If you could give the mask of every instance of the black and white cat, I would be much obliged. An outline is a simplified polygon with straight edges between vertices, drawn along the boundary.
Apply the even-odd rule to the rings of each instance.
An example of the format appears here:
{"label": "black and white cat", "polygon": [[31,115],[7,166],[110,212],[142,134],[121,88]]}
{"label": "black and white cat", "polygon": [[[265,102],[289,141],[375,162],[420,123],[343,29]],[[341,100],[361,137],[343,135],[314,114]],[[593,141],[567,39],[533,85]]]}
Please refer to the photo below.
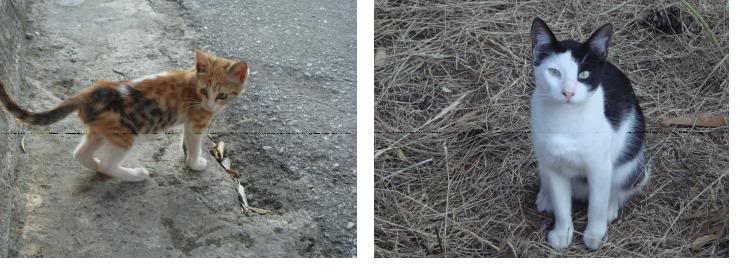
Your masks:
{"label": "black and white cat", "polygon": [[537,210],[545,212],[553,212],[556,226],[546,235],[550,246],[556,249],[563,249],[570,245],[574,231],[571,215],[572,199],[588,200],[588,223],[583,235],[584,245],[593,250],[599,249],[605,243],[608,224],[618,216],[618,212],[625,202],[647,182],[650,175],[651,165],[645,154],[644,119],[629,79],[616,67],[607,61],[608,50],[613,32],[612,24],[602,25],[584,44],[571,40],[558,41],[543,20],[535,18],[531,28],[531,35],[536,86],[531,102],[531,121],[533,145],[536,156],[540,180],[540,190],[536,202]]}

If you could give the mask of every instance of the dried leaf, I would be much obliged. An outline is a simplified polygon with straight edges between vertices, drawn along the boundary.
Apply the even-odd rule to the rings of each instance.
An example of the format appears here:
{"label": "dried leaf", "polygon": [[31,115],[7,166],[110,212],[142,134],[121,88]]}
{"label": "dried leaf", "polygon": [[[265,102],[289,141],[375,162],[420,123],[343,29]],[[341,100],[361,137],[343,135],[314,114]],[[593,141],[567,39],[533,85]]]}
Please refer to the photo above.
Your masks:
{"label": "dried leaf", "polygon": [[224,155],[225,144],[223,141],[219,141],[216,149],[218,154],[216,158],[220,160],[221,159],[223,159]]}
{"label": "dried leaf", "polygon": [[258,208],[248,206],[245,208],[249,211],[264,215],[269,213],[269,210]]}
{"label": "dried leaf", "polygon": [[[217,145],[214,143],[212,143],[209,149],[209,153],[215,158],[218,158],[218,153],[216,149]],[[184,145],[183,148],[184,149],[185,149]]]}
{"label": "dried leaf", "polygon": [[728,117],[726,114],[720,115],[715,115],[707,113],[700,113],[696,114],[692,114],[684,115],[676,117],[664,119],[663,121],[663,125],[670,126],[685,126],[689,127],[693,126],[700,127],[708,127],[712,128],[726,126]]}
{"label": "dried leaf", "polygon": [[233,169],[225,169],[227,173],[228,173],[234,177],[239,178],[240,176],[239,172],[237,171],[239,170]]}
{"label": "dried leaf", "polygon": [[228,170],[229,169],[231,168],[230,163],[230,159],[228,158],[224,158],[221,162],[221,164],[224,168]]}
{"label": "dried leaf", "polygon": [[24,134],[21,140],[21,148],[24,154],[25,152],[26,154],[25,141],[26,135]]}
{"label": "dried leaf", "polygon": [[380,67],[384,65],[387,58],[387,54],[385,50],[383,49],[377,49],[379,50],[375,53],[374,60],[374,66],[376,67]]}
{"label": "dried leaf", "polygon": [[708,235],[707,235],[699,237],[692,243],[692,250],[697,251],[701,250],[704,246],[710,243],[716,239],[716,235],[712,234]]}
{"label": "dried leaf", "polygon": [[237,191],[239,195],[240,201],[240,202],[244,208],[248,207],[246,197],[245,190],[243,186],[238,182],[236,183],[237,187]]}

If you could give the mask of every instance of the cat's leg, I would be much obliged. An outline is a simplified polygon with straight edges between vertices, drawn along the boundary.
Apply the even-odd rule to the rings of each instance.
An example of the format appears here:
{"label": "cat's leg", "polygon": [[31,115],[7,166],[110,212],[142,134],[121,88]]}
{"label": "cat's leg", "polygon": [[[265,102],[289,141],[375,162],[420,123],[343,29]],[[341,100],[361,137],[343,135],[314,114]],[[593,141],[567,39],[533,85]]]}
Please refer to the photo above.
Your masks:
{"label": "cat's leg", "polygon": [[[186,140],[185,136],[187,135],[185,133],[184,130],[182,135],[181,133],[180,144],[184,154],[185,155],[187,156],[188,153],[186,145]],[[187,126],[186,124],[185,126]]]}
{"label": "cat's leg", "polygon": [[193,170],[199,171],[205,169],[207,165],[207,160],[201,156],[202,150],[201,146],[202,144],[202,139],[206,132],[205,128],[195,128],[192,123],[186,123],[184,126],[183,139],[185,147],[186,155],[186,161],[189,167]]}
{"label": "cat's leg", "polygon": [[132,168],[122,167],[120,164],[124,159],[128,151],[128,149],[122,147],[108,142],[106,142],[101,149],[103,149],[99,167],[100,172],[123,181],[132,182],[144,181],[149,175],[148,171],[144,168]]}
{"label": "cat's leg", "polygon": [[546,182],[547,178],[540,176],[540,189],[537,196],[535,204],[536,204],[536,208],[538,212],[547,213],[552,213],[552,204],[550,198],[550,191],[548,190],[549,182]]}
{"label": "cat's leg", "polygon": [[605,158],[604,161],[600,161],[592,164],[589,168],[588,179],[589,196],[588,201],[588,223],[583,237],[584,243],[587,247],[593,250],[600,249],[604,242],[608,227],[609,209],[611,200],[612,174],[612,163]]}
{"label": "cat's leg", "polygon": [[540,177],[545,179],[548,184],[549,198],[554,216],[555,220],[554,228],[548,232],[547,240],[551,247],[555,249],[562,249],[568,247],[572,241],[573,233],[574,232],[571,214],[572,201],[571,192],[571,183],[569,179],[558,173],[542,165],[539,168]]}
{"label": "cat's leg", "polygon": [[615,220],[616,220],[619,214],[620,208],[620,196],[624,195],[616,192],[618,192],[621,190],[613,189],[611,191],[612,193],[609,200],[608,210],[607,217],[607,223],[611,223]]}
{"label": "cat's leg", "polygon": [[104,141],[103,137],[91,129],[82,139],[81,143],[77,146],[73,154],[74,158],[84,167],[94,171],[98,171],[100,161],[94,157],[94,152],[102,145]]}

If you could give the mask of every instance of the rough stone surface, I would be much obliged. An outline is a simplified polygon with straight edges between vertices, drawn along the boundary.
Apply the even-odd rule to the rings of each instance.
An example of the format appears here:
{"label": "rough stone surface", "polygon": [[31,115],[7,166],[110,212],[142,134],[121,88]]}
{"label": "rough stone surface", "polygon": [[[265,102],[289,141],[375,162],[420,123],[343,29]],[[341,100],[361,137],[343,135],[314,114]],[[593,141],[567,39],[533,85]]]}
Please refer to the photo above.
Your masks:
{"label": "rough stone surface", "polygon": [[[22,222],[22,235],[18,240],[17,252],[8,256],[35,257],[308,257],[353,255],[352,244],[347,247],[344,235],[354,235],[354,228],[346,228],[346,223],[355,219],[341,221],[342,237],[336,240],[338,248],[329,248],[331,232],[314,207],[284,204],[288,211],[270,207],[271,213],[266,215],[245,215],[240,212],[234,183],[211,157],[206,171],[193,172],[185,167],[178,135],[152,135],[137,143],[124,164],[130,166],[143,166],[150,170],[151,178],[141,183],[124,183],[84,169],[70,155],[81,136],[32,134],[25,138],[29,163],[24,172],[31,174],[26,205],[27,217]],[[190,22],[183,19],[187,8],[179,1],[110,0],[100,1],[49,0],[31,3],[29,18],[34,18],[26,30],[33,34],[27,49],[26,90],[14,92],[26,106],[37,111],[51,107],[97,79],[133,78],[177,67],[192,67],[194,41],[201,39],[201,32],[193,29]],[[43,131],[67,132],[83,131],[83,127],[74,114]],[[330,198],[331,192],[314,192],[314,199],[354,201],[354,192],[341,193],[351,198]],[[306,179],[275,184],[294,183],[274,190],[305,191]],[[249,193],[250,198],[258,201],[255,205],[266,205],[260,199],[271,199],[260,193]],[[240,100],[234,108],[249,108],[254,100]],[[355,216],[353,203],[340,210],[352,211],[341,216]],[[348,154],[353,163],[341,162],[346,166],[354,165],[354,148]],[[255,159],[234,160],[234,164]],[[272,145],[267,143],[250,150]]]}
{"label": "rough stone surface", "polygon": [[[12,256],[17,254],[20,231],[24,217],[24,210],[27,174],[18,170],[26,164],[26,157],[22,153],[20,147],[21,135],[8,135],[7,133],[19,131],[19,127],[13,118],[0,111],[0,257]],[[26,11],[26,1],[20,1],[0,0],[0,78],[5,84],[7,90],[12,94],[19,94],[15,91],[22,84],[21,77],[23,75],[24,65],[21,59],[23,55],[25,43],[25,34],[24,15]]]}
{"label": "rough stone surface", "polygon": [[229,109],[214,122],[220,134],[214,134],[214,139],[228,143],[233,166],[240,171],[252,205],[287,213],[305,210],[316,222],[323,233],[316,238],[315,248],[325,256],[344,257],[356,255],[356,227],[346,225],[356,221],[356,7],[355,1],[339,0],[197,0],[183,0],[183,5],[196,30],[203,35],[196,42],[197,46],[219,54],[248,60],[251,70],[249,96],[238,98],[240,107]]}

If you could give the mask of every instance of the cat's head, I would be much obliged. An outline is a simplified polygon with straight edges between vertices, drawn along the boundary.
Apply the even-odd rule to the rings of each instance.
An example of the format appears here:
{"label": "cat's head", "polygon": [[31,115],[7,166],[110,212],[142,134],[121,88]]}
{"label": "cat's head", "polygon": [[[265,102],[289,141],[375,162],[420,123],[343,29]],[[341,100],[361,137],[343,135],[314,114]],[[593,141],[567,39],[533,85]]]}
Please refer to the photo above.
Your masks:
{"label": "cat's head", "polygon": [[554,102],[568,104],[578,104],[583,102],[592,95],[601,83],[603,68],[606,64],[607,57],[613,31],[612,24],[606,24],[597,29],[586,42],[582,43],[571,40],[558,41],[545,22],[538,18],[534,18],[531,29],[531,37],[535,80],[538,94],[533,96],[543,96]]}
{"label": "cat's head", "polygon": [[197,86],[198,88],[197,92],[198,96],[201,100],[201,107],[211,112],[218,113],[222,111],[225,105],[232,101],[243,91],[249,72],[248,63],[222,58],[196,49],[196,62],[196,71],[198,82]]}

